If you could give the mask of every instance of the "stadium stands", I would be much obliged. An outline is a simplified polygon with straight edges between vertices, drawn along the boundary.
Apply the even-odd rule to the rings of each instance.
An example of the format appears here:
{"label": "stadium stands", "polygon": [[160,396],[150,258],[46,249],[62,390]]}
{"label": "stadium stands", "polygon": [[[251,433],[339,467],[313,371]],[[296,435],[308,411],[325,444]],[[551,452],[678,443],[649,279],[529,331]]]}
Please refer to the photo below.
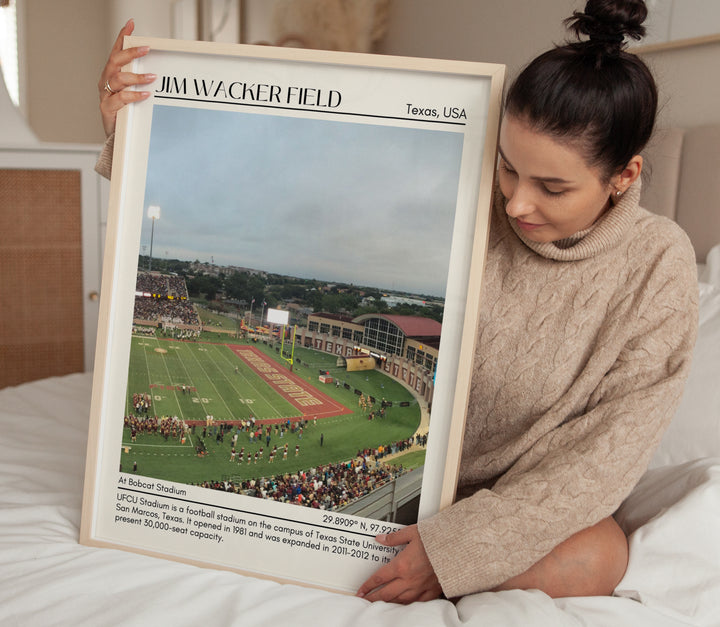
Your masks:
{"label": "stadium stands", "polygon": [[139,272],[137,276],[133,319],[149,322],[156,322],[168,324],[200,326],[201,322],[195,308],[188,300],[188,293],[184,278],[179,276]]}
{"label": "stadium stands", "polygon": [[359,457],[350,461],[319,466],[308,470],[243,481],[205,481],[202,487],[264,498],[286,503],[297,504],[318,509],[333,510],[343,507],[395,479],[406,472],[404,468],[379,463],[364,457]]}

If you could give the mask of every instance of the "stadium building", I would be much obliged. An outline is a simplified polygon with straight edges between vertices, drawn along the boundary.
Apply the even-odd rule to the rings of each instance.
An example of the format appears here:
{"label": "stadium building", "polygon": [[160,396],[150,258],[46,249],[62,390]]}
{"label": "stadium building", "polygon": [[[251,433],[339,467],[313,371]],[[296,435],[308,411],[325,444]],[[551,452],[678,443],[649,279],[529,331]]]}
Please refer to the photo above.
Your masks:
{"label": "stadium building", "polygon": [[417,395],[429,403],[432,399],[434,374],[436,369],[441,329],[441,324],[429,318],[417,316],[374,314],[364,314],[354,318],[346,315],[326,313],[314,313],[309,316],[307,328],[297,328],[296,342],[306,347],[337,355],[339,364],[351,370],[378,368],[415,391]]}

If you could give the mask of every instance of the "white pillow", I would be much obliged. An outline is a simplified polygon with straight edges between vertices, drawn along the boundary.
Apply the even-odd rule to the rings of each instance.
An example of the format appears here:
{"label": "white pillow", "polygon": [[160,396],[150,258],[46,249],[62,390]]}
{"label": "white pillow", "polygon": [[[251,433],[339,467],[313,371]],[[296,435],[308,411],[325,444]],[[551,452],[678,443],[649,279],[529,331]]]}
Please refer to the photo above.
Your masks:
{"label": "white pillow", "polygon": [[720,289],[720,245],[715,245],[709,252],[706,259],[706,263],[698,266],[699,280],[701,284],[704,283],[712,285],[719,289]]}
{"label": "white pillow", "polygon": [[678,625],[717,626],[720,588],[720,458],[700,460],[677,466],[656,469],[646,473],[617,513],[616,518],[623,529],[629,535],[630,559],[627,571],[615,591],[615,595],[634,599],[666,616],[675,616]]}
{"label": "white pillow", "polygon": [[720,244],[709,252],[705,266],[700,268],[699,300],[699,329],[691,369],[684,393],[674,418],[651,461],[650,469],[665,465],[675,465],[703,457],[720,456]]}

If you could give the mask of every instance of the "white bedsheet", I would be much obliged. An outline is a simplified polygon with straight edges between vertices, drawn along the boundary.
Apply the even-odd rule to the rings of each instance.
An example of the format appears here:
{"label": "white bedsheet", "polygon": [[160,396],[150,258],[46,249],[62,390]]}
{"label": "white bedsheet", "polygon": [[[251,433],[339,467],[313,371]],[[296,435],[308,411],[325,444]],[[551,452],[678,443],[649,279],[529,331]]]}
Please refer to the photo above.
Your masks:
{"label": "white bedsheet", "polygon": [[353,597],[210,570],[116,550],[79,546],[78,537],[91,380],[90,375],[71,375],[0,390],[0,626],[101,626],[267,625],[435,627],[465,625],[536,627],[617,626],[647,627],[720,626],[720,459],[707,458],[685,465],[657,468],[648,474],[622,508],[620,520],[632,533],[630,567],[618,590],[622,597],[562,599],[555,601],[535,590],[470,595],[455,605],[443,600],[405,606],[368,602]]}

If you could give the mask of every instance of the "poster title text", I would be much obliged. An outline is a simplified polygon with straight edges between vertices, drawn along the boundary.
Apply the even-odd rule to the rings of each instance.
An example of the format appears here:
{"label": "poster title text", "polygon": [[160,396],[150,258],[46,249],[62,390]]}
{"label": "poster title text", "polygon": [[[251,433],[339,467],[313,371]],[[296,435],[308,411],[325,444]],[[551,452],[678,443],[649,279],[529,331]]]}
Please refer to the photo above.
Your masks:
{"label": "poster title text", "polygon": [[160,87],[154,91],[157,95],[190,97],[223,101],[240,101],[250,103],[262,103],[324,108],[338,108],[342,100],[340,91],[303,86],[283,86],[270,84],[170,76],[161,77]]}

